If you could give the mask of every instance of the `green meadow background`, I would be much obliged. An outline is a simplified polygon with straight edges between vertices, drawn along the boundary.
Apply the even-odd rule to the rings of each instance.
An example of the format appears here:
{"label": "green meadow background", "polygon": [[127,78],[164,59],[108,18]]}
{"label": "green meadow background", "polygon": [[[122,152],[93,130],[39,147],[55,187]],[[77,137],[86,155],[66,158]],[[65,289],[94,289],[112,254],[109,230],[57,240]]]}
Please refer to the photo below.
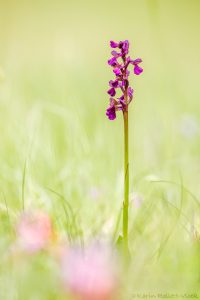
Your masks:
{"label": "green meadow background", "polygon": [[120,299],[133,299],[134,293],[178,293],[177,299],[183,299],[182,293],[200,293],[200,183],[200,0],[176,0],[88,1],[47,1],[43,0],[27,1],[0,0],[0,249],[2,260],[0,271],[0,299],[5,300],[65,299],[57,285],[55,267],[51,259],[42,256],[20,264],[10,262],[9,250],[16,237],[12,230],[22,210],[40,209],[50,213],[59,236],[68,238],[69,243],[75,241],[83,245],[94,237],[104,241],[116,240],[121,231],[121,212],[123,197],[123,119],[119,112],[115,121],[110,122],[104,114],[110,100],[107,94],[108,82],[114,76],[107,62],[110,57],[109,41],[128,39],[130,43],[130,56],[143,58],[144,73],[140,76],[132,76],[131,82],[136,94],[130,108],[130,247],[132,258],[129,273],[122,277],[126,280]]}

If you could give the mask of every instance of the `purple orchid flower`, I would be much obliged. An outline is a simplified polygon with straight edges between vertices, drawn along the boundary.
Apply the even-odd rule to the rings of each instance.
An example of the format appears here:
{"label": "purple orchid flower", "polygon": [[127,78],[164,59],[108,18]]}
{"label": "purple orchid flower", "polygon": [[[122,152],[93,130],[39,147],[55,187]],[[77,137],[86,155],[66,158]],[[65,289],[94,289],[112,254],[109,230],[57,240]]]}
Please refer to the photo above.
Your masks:
{"label": "purple orchid flower", "polygon": [[122,54],[117,52],[118,51],[112,51],[111,54],[113,57],[118,58],[122,56]]}
{"label": "purple orchid flower", "polygon": [[117,48],[119,44],[113,41],[110,41],[110,47],[113,48]]}
{"label": "purple orchid flower", "polygon": [[115,96],[116,92],[113,86],[112,88],[110,88],[107,92],[111,97]]}
{"label": "purple orchid flower", "polygon": [[114,72],[116,76],[120,76],[121,75],[121,71],[120,68],[116,68],[112,71]]}
{"label": "purple orchid flower", "polygon": [[113,67],[117,66],[118,65],[117,60],[115,57],[112,57],[112,58],[108,60],[108,64],[112,66]]}
{"label": "purple orchid flower", "polygon": [[110,87],[116,88],[119,87],[119,83],[118,80],[113,80],[115,81],[111,80],[109,82]]}
{"label": "purple orchid flower", "polygon": [[128,87],[128,95],[130,98],[134,96],[133,95],[134,90],[130,87]]}
{"label": "purple orchid flower", "polygon": [[[109,106],[107,109],[106,114],[110,120],[114,120],[116,117],[116,111],[121,110],[124,112],[128,110],[128,106],[132,100],[134,91],[129,85],[129,79],[130,72],[127,68],[132,64],[134,68],[133,71],[135,75],[139,75],[144,71],[139,65],[143,59],[139,58],[132,60],[130,56],[128,56],[129,50],[129,40],[120,41],[120,42],[110,41],[110,48],[117,48],[120,50],[116,51],[114,50],[111,52],[112,56],[108,61],[108,64],[113,68],[113,72],[116,77],[114,80],[110,80],[109,83],[110,89],[106,92],[112,97]],[[120,89],[122,93],[120,97],[115,99],[116,93],[116,89]]]}
{"label": "purple orchid flower", "polygon": [[114,105],[113,105],[109,107],[108,106],[106,113],[107,117],[108,115],[109,120],[114,120],[116,117],[116,109]]}
{"label": "purple orchid flower", "polygon": [[134,71],[135,75],[140,75],[143,71],[143,69],[136,64],[134,68]]}

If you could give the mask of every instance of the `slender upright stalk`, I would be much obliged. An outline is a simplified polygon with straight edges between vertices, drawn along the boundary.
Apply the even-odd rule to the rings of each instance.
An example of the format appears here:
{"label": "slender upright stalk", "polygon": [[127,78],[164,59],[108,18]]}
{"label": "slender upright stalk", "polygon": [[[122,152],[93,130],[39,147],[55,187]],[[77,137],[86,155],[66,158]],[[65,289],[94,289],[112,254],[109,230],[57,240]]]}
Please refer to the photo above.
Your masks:
{"label": "slender upright stalk", "polygon": [[[124,190],[123,213],[123,243],[124,253],[128,258],[129,254],[128,241],[129,199],[129,157],[128,118],[128,108],[133,98],[134,91],[129,83],[129,78],[130,72],[128,68],[132,65],[134,66],[133,71],[135,75],[139,75],[144,71],[139,65],[142,61],[141,57],[133,60],[129,55],[129,40],[125,40],[120,42],[110,41],[110,47],[116,49],[111,52],[112,57],[108,60],[108,64],[113,68],[113,72],[115,75],[115,80],[109,80],[109,89],[107,92],[110,96],[110,104],[106,111],[106,114],[109,120],[115,120],[117,111],[123,111],[124,127]],[[119,98],[116,94],[116,89],[121,89],[122,94]]]}
{"label": "slender upright stalk", "polygon": [[127,109],[123,112],[124,124],[124,193],[123,212],[123,232],[124,246],[124,250],[126,254],[128,251],[128,224],[129,196],[129,152],[128,129],[128,106]]}

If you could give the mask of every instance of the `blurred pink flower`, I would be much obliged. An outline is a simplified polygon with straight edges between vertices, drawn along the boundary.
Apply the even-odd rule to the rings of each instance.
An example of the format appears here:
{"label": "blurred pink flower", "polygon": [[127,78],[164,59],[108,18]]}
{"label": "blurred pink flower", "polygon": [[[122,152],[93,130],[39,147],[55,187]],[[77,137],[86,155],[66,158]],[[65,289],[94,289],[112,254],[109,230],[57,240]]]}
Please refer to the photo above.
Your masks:
{"label": "blurred pink flower", "polygon": [[51,221],[48,215],[42,212],[27,212],[22,214],[16,228],[17,236],[17,240],[21,249],[31,253],[36,252],[40,250],[45,248],[48,244],[53,236],[53,232],[52,225]]}
{"label": "blurred pink flower", "polygon": [[101,198],[102,194],[103,194],[101,189],[95,186],[92,186],[89,191],[89,197],[93,200],[99,200]]}
{"label": "blurred pink flower", "polygon": [[63,256],[61,261],[62,279],[65,286],[69,291],[76,299],[87,300],[108,300],[113,299],[116,291],[118,281],[117,276],[117,271],[114,265],[114,259],[109,249],[96,246],[91,246],[84,250],[78,249],[72,249],[68,250],[65,256]]}

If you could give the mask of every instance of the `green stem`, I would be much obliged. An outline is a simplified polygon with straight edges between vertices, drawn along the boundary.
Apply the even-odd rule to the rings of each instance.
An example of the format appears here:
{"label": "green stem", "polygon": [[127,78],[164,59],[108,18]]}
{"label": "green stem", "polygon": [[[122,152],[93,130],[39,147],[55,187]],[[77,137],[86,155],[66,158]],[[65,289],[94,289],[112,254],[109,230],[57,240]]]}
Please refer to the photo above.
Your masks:
{"label": "green stem", "polygon": [[124,246],[124,250],[127,255],[128,251],[128,220],[129,200],[129,155],[128,136],[128,106],[127,109],[123,112],[124,124],[124,193],[123,212],[123,232]]}

